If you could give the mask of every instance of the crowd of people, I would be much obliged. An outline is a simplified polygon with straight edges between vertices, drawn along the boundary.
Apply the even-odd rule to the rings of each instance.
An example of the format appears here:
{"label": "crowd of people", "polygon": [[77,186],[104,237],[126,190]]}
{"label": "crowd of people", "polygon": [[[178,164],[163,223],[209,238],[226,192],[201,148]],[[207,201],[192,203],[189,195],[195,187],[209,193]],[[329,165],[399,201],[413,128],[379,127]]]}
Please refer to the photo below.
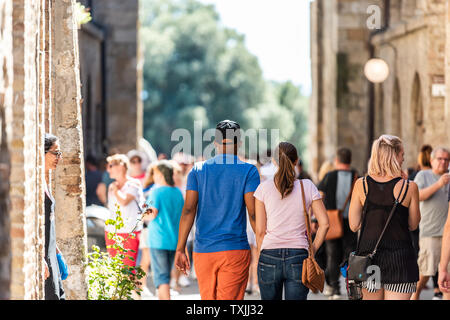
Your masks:
{"label": "crowd of people", "polygon": [[[154,163],[142,152],[133,149],[127,154],[114,154],[106,159],[106,170],[102,173],[94,157],[86,158],[86,206],[99,205],[107,207],[113,215],[118,204],[126,222],[119,232],[125,238],[133,231],[138,237],[128,237],[125,247],[136,252],[126,264],[139,264],[147,273],[151,272],[158,298],[166,300],[190,283],[189,277],[197,278],[201,299],[206,300],[241,300],[246,294],[259,293],[262,300],[306,300],[310,290],[302,283],[302,264],[311,252],[325,273],[325,288],[323,293],[331,299],[342,299],[341,279],[342,267],[352,252],[361,255],[369,254],[378,245],[372,262],[381,270],[381,286],[376,288],[368,281],[362,284],[363,299],[390,300],[418,300],[430,277],[434,279],[434,299],[450,299],[450,220],[449,216],[450,151],[442,147],[423,146],[419,155],[417,169],[403,170],[404,146],[400,138],[384,134],[374,141],[366,175],[361,175],[352,168],[352,152],[347,148],[339,148],[332,161],[323,162],[316,182],[305,172],[295,145],[282,141],[265,161],[252,161],[239,155],[240,127],[235,121],[225,120],[217,124],[215,142],[216,156],[207,160],[180,153],[169,160],[162,154]],[[46,144],[46,157],[61,157],[58,144]],[[308,242],[303,199],[311,220],[312,246]],[[49,269],[55,270],[57,247],[49,255]],[[105,237],[109,253],[115,255],[107,234],[114,231],[105,226]],[[153,296],[143,278],[142,296]],[[50,275],[55,287],[63,289],[59,277]],[[136,226],[142,212],[145,218]]]}

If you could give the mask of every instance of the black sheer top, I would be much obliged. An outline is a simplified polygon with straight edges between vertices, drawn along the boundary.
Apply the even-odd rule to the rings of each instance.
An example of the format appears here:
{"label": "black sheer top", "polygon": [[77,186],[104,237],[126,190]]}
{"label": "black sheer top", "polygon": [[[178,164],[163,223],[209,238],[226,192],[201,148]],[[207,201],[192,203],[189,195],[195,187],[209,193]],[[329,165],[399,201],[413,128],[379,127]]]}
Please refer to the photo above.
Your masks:
{"label": "black sheer top", "polygon": [[[376,253],[373,259],[373,264],[379,266],[381,271],[381,282],[386,284],[405,283],[417,282],[419,278],[419,273],[416,253],[414,249],[408,223],[409,209],[402,205],[404,197],[402,196],[381,240]],[[361,228],[360,243],[357,252],[358,255],[369,255],[374,249],[377,241],[384,227],[395,202],[394,191],[394,187],[401,179],[400,177],[384,183],[378,182],[367,175],[366,216]]]}

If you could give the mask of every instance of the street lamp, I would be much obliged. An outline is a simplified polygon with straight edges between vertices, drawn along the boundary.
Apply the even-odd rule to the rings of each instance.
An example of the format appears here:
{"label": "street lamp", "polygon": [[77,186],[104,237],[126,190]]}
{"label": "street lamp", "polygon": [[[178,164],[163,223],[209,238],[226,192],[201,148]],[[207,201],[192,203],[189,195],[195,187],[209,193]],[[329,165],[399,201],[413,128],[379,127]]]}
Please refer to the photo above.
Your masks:
{"label": "street lamp", "polygon": [[375,83],[381,83],[385,81],[388,77],[389,75],[389,67],[387,63],[382,59],[378,58],[371,58],[366,64],[364,68],[364,73],[366,77],[370,82]]}

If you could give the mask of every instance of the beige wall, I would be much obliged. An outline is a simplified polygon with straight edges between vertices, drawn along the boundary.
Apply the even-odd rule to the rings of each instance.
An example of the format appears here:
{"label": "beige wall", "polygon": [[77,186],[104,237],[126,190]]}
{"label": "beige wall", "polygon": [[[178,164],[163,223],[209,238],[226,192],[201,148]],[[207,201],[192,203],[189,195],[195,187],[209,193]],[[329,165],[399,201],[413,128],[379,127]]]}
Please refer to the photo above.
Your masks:
{"label": "beige wall", "polygon": [[[418,152],[422,144],[428,143],[435,147],[439,145],[449,145],[449,107],[445,102],[445,97],[432,95],[433,84],[438,84],[445,81],[445,52],[449,52],[446,37],[446,0],[430,1],[391,1],[391,20],[388,29],[374,36],[371,42],[375,49],[375,56],[384,59],[390,67],[390,75],[383,84],[375,85],[375,103],[374,117],[370,120],[369,105],[369,84],[363,73],[364,64],[370,58],[368,49],[369,31],[366,25],[367,14],[366,10],[369,4],[378,4],[381,10],[383,1],[371,1],[337,0],[338,5],[333,7],[332,1],[316,0],[312,3],[311,20],[315,30],[325,30],[322,34],[314,31],[311,38],[313,77],[313,90],[310,115],[312,171],[317,170],[322,162],[333,155],[335,149],[344,145],[351,148],[354,156],[353,166],[362,173],[366,172],[371,142],[369,138],[369,120],[374,122],[374,139],[384,133],[399,135],[404,140],[406,156],[405,168],[415,166]],[[329,5],[328,12],[320,14],[316,8]],[[328,27],[333,21],[337,21],[337,30]],[[326,48],[332,48],[335,42],[338,48],[334,51]],[[337,85],[335,92],[335,86],[329,81],[336,81]],[[333,60],[338,62],[333,66]]]}
{"label": "beige wall", "polygon": [[[417,155],[422,144],[430,144],[434,147],[448,144],[447,129],[445,122],[445,97],[436,97],[432,95],[432,89],[433,83],[438,83],[444,80],[445,48],[446,44],[445,23],[445,0],[429,3],[421,15],[419,10],[414,17],[402,15],[402,22],[391,27],[387,32],[375,37],[373,42],[376,47],[377,55],[387,62],[391,70],[390,76],[382,85],[384,95],[382,104],[380,94],[376,98],[378,106],[382,105],[384,110],[384,126],[381,130],[385,133],[400,135],[404,142],[406,156],[405,167],[412,167],[416,165]],[[393,104],[396,78],[400,91],[400,110],[395,110]],[[401,132],[396,131],[396,121],[400,121]],[[418,111],[421,104],[422,112]],[[423,121],[419,122],[422,116]]]}

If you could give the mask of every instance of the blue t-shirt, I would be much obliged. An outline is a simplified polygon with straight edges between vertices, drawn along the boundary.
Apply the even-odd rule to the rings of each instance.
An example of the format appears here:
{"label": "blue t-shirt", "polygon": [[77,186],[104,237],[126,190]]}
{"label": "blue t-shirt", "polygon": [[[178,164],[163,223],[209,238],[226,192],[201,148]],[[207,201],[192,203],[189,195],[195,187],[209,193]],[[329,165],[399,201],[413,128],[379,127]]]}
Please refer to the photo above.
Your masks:
{"label": "blue t-shirt", "polygon": [[240,161],[237,156],[229,154],[220,154],[206,161],[196,163],[188,175],[186,190],[198,191],[198,202],[196,220],[196,227],[194,247],[194,251],[200,253],[216,252],[234,250],[246,250],[250,249],[247,238],[246,228],[247,222],[244,194],[255,191],[260,182],[260,177],[257,169],[254,165]]}
{"label": "blue t-shirt", "polygon": [[146,203],[148,205],[157,209],[158,213],[155,219],[148,224],[148,239],[149,247],[154,249],[169,250],[176,250],[178,239],[179,224],[184,202],[183,196],[179,188],[167,186],[159,186],[152,189]]}

